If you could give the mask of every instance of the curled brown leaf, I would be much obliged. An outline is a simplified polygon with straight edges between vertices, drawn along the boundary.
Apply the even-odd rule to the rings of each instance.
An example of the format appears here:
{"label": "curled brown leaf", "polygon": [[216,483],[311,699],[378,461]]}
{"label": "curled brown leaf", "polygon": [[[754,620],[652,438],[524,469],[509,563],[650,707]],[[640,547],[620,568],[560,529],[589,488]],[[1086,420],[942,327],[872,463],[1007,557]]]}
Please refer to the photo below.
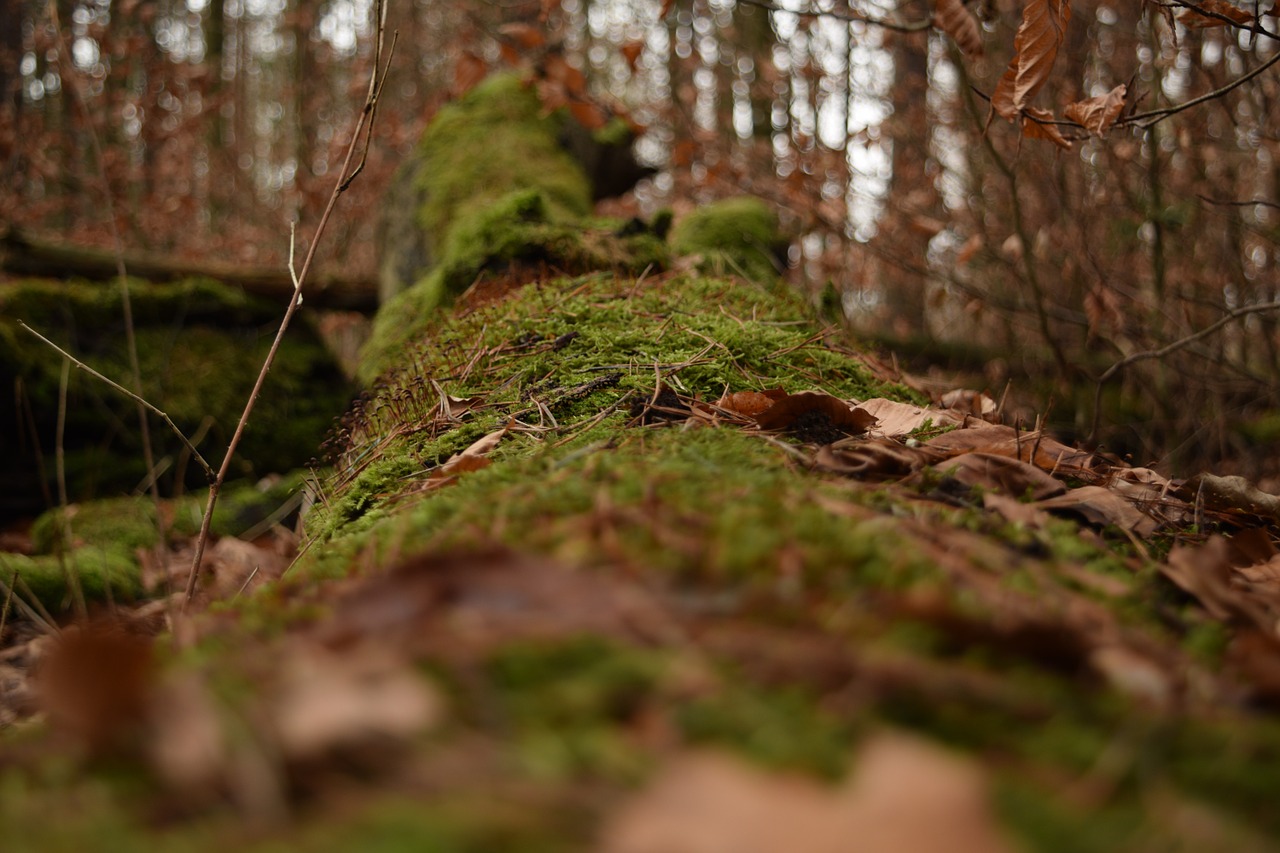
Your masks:
{"label": "curled brown leaf", "polygon": [[983,52],[980,30],[976,20],[960,0],[936,0],[934,16],[934,25],[950,36],[963,52],[971,56],[981,56]]}
{"label": "curled brown leaf", "polygon": [[1071,15],[1070,0],[1029,0],[1024,9],[1022,21],[1015,39],[1015,54],[992,95],[992,106],[996,113],[1007,120],[1013,121],[1048,80],[1059,49],[1065,37],[1065,31]]}
{"label": "curled brown leaf", "polygon": [[1069,104],[1064,110],[1064,117],[1081,125],[1095,135],[1104,136],[1123,112],[1128,87],[1122,83],[1105,94]]}
{"label": "curled brown leaf", "polygon": [[1072,142],[1064,137],[1055,123],[1056,119],[1051,111],[1032,107],[1026,107],[1022,120],[1022,136],[1029,138],[1046,139],[1066,150],[1071,150]]}

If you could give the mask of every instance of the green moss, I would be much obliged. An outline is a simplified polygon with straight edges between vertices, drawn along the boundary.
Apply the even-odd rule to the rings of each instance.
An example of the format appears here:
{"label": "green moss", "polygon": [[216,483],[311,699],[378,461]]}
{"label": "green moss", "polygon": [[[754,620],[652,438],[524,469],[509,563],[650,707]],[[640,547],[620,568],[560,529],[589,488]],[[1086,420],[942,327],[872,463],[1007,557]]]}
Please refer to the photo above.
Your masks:
{"label": "green moss", "polygon": [[[199,450],[213,465],[218,464],[272,341],[282,308],[203,279],[163,285],[135,283],[131,289],[143,396],[168,414],[187,436],[200,437]],[[0,445],[26,449],[0,471],[0,512],[11,506],[30,512],[53,487],[53,438],[56,432],[62,357],[16,326],[21,319],[111,379],[131,387],[118,287],[56,282],[28,282],[0,286],[0,385],[19,389],[32,413],[45,462],[42,474],[27,431],[16,431],[16,419],[1,419]],[[295,323],[286,335],[237,454],[231,476],[255,476],[305,465],[330,425],[350,402],[350,387],[322,343],[304,323]],[[133,490],[146,476],[135,403],[82,371],[72,369],[68,382],[65,435],[68,489],[73,502]],[[169,464],[160,481],[167,491],[179,476],[193,489],[207,480],[170,430],[153,417],[150,428],[156,459]]]}
{"label": "green moss", "polygon": [[417,154],[423,165],[420,178],[425,200],[419,212],[419,223],[438,245],[448,245],[454,228],[466,215],[482,212],[502,197],[519,190],[536,190],[544,196],[550,218],[560,222],[588,215],[591,207],[591,191],[587,178],[558,143],[562,118],[545,114],[536,94],[515,75],[494,75],[456,102],[441,109],[420,141]]}
{"label": "green moss", "polygon": [[670,240],[673,251],[682,256],[702,256],[702,271],[715,275],[738,275],[762,283],[776,281],[785,267],[785,251],[788,241],[780,234],[776,216],[763,200],[753,197],[743,196],[724,200],[699,208],[676,222]]}
{"label": "green moss", "polygon": [[516,732],[518,754],[527,771],[542,778],[567,778],[587,772],[618,778],[634,778],[645,765],[642,749],[626,736],[626,726],[654,703],[664,664],[655,655],[590,637],[549,644],[526,643],[506,648],[491,658],[485,668],[495,687],[494,705],[486,711]]}
{"label": "green moss", "polygon": [[[132,602],[143,598],[143,592],[138,561],[134,553],[119,548],[84,546],[62,556],[46,555],[31,557],[15,554],[0,554],[0,576],[7,586],[15,571],[25,585],[47,610],[54,613],[69,611],[74,604],[70,572],[78,583],[86,602]],[[25,598],[23,586],[19,583],[18,594]]]}

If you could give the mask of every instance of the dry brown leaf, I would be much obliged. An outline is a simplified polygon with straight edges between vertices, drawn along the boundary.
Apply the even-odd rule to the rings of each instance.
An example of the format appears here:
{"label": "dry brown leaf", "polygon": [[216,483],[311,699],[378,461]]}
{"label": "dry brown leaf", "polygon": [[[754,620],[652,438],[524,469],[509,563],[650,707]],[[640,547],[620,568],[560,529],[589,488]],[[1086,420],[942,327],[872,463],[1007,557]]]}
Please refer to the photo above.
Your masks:
{"label": "dry brown leaf", "polygon": [[832,790],[805,778],[763,772],[736,758],[718,754],[695,754],[675,759],[654,781],[606,824],[600,849],[607,853],[721,853],[746,850],[755,853],[844,853],[851,850],[899,853],[969,853],[977,850],[1000,853],[1014,849],[999,827],[989,806],[986,779],[980,767],[922,739],[896,734],[880,734],[862,747],[854,774],[840,789]]}
{"label": "dry brown leaf", "polygon": [[1067,513],[1081,517],[1089,523],[1104,526],[1113,525],[1144,538],[1154,533],[1158,526],[1157,521],[1108,489],[1097,486],[1083,486],[1058,496],[1037,502],[1036,506],[1052,512]]}
{"label": "dry brown leaf", "polygon": [[815,456],[813,464],[821,470],[861,479],[898,479],[945,458],[942,454],[921,447],[913,448],[907,447],[891,438],[871,438],[846,439],[820,448]]}
{"label": "dry brown leaf", "polygon": [[459,55],[454,68],[453,95],[458,96],[465,94],[481,82],[487,75],[489,70],[488,65],[482,58],[469,51],[464,51]]}
{"label": "dry brown leaf", "polygon": [[760,427],[767,430],[782,430],[807,443],[828,444],[850,435],[859,435],[876,424],[876,419],[864,410],[851,408],[845,401],[820,392],[799,392],[780,399],[771,407],[756,418]]}
{"label": "dry brown leaf", "polygon": [[599,130],[607,124],[608,118],[603,109],[591,102],[576,100],[568,103],[568,109],[570,113],[578,123],[588,130]]}
{"label": "dry brown leaf", "polygon": [[338,654],[311,646],[301,646],[281,662],[281,681],[269,707],[283,756],[294,761],[310,761],[333,752],[403,740],[436,724],[443,715],[442,702],[423,676],[395,656],[374,647],[354,649]]}
{"label": "dry brown leaf", "polygon": [[1025,107],[1023,111],[1022,124],[1022,133],[1024,137],[1049,140],[1065,150],[1071,150],[1072,142],[1064,137],[1055,122],[1055,117],[1051,111],[1034,107]]}
{"label": "dry brown leaf", "polygon": [[1200,0],[1197,9],[1183,7],[1178,9],[1175,16],[1178,22],[1190,29],[1204,29],[1230,26],[1231,22],[1238,25],[1247,25],[1254,21],[1254,14],[1237,7],[1226,0]]}
{"label": "dry brown leaf", "polygon": [[529,24],[517,22],[501,25],[498,30],[501,35],[514,42],[524,49],[528,50],[540,47],[546,42],[545,34],[541,29]]}
{"label": "dry brown leaf", "polygon": [[411,558],[387,573],[363,581],[339,602],[324,630],[324,640],[331,646],[345,646],[365,640],[390,643],[448,659],[467,659],[516,640],[558,638],[588,634],[633,641],[664,636],[668,622],[657,602],[639,586],[602,571],[579,571],[548,560],[499,550],[471,553],[447,553]]}
{"label": "dry brown leaf", "polygon": [[1039,501],[1063,494],[1067,490],[1063,484],[1034,465],[1006,456],[983,453],[969,453],[953,458],[937,468],[954,477],[963,484],[997,490],[1015,498],[1024,497]]}
{"label": "dry brown leaf", "polygon": [[55,728],[69,734],[91,753],[109,752],[121,747],[142,722],[156,667],[152,639],[132,631],[113,621],[103,621],[65,630],[57,637],[42,660],[36,677],[36,691],[39,704]]}
{"label": "dry brown leaf", "polygon": [[992,106],[996,113],[1011,122],[1022,112],[1048,79],[1065,35],[1065,31],[1071,15],[1070,0],[1028,0],[1015,40],[1015,53],[992,95]]}
{"label": "dry brown leaf", "polygon": [[1119,117],[1124,108],[1127,86],[1122,83],[1105,94],[1067,105],[1063,112],[1065,118],[1078,123],[1097,136],[1104,136]]}
{"label": "dry brown leaf", "polygon": [[857,408],[875,418],[878,422],[871,432],[889,437],[902,437],[924,426],[941,427],[963,424],[963,417],[949,411],[899,402],[882,398],[874,398],[858,404]]}
{"label": "dry brown leaf", "polygon": [[1090,452],[1076,449],[1036,432],[1020,432],[1011,427],[977,421],[970,423],[967,427],[934,437],[927,442],[927,446],[953,456],[968,452],[976,451],[1014,457],[1027,461],[1052,474],[1077,473],[1093,469],[1095,457]]}
{"label": "dry brown leaf", "polygon": [[766,389],[760,392],[752,391],[733,392],[724,394],[717,402],[717,406],[732,412],[753,418],[767,410],[778,400],[788,395],[784,390],[777,389]]}
{"label": "dry brown leaf", "polygon": [[578,98],[585,98],[587,85],[585,76],[582,71],[571,64],[563,55],[554,53],[546,57],[544,64],[544,72],[547,80],[560,84],[567,93]]}
{"label": "dry brown leaf", "polygon": [[646,44],[643,39],[637,39],[623,43],[619,49],[621,54],[626,62],[629,70],[632,74],[636,71],[639,60],[645,48]]}
{"label": "dry brown leaf", "polygon": [[1201,546],[1178,545],[1173,548],[1161,570],[1164,575],[1185,591],[1197,599],[1208,612],[1217,619],[1225,621],[1238,617],[1269,633],[1273,630],[1274,622],[1259,603],[1237,588],[1232,582],[1233,574],[1230,545],[1224,537],[1215,534]]}
{"label": "dry brown leaf", "polygon": [[972,234],[960,248],[956,257],[956,266],[965,266],[984,245],[984,240],[981,234]]}
{"label": "dry brown leaf", "polygon": [[982,56],[983,50],[980,29],[976,20],[961,0],[936,0],[934,16],[934,26],[951,36],[963,52],[971,56]]}

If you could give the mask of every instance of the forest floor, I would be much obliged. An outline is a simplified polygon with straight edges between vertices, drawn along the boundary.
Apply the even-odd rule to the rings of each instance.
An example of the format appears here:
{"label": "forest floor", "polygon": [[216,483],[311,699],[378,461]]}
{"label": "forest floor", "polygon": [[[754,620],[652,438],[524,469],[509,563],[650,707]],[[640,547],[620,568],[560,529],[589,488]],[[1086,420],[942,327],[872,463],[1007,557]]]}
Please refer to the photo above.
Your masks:
{"label": "forest floor", "polygon": [[[1271,850],[1280,831],[1280,649],[1275,628],[1280,607],[1280,501],[1236,479],[1205,475],[1183,482],[1063,445],[1030,424],[999,425],[978,396],[968,410],[936,409],[794,297],[731,280],[672,274],[632,280],[601,274],[507,289],[499,282],[470,291],[347,417],[331,439],[332,466],[312,480],[310,508],[296,532],[274,523],[217,541],[189,610],[162,590],[182,583],[191,558],[180,504],[164,508],[174,540],[162,557],[145,542],[136,563],[144,601],[90,601],[91,622],[55,629],[68,594],[8,596],[0,638],[0,814],[5,850],[388,850],[700,853],[704,851]],[[112,522],[87,531],[93,508],[81,507],[63,540],[70,566],[103,546]],[[25,558],[0,554],[6,577]]]}

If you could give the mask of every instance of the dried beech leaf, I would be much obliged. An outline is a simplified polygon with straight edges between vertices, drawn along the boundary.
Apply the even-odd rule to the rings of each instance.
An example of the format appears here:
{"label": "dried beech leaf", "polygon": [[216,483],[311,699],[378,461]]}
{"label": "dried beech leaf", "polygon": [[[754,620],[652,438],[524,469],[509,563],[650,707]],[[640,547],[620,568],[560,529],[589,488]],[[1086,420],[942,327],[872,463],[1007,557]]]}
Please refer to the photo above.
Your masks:
{"label": "dried beech leaf", "polygon": [[958,251],[956,258],[956,266],[965,266],[984,245],[984,240],[981,234],[972,234],[965,242]]}
{"label": "dried beech leaf", "polygon": [[642,39],[636,39],[625,43],[620,47],[620,51],[626,62],[630,71],[634,73],[638,65],[639,60],[645,48],[645,41]]}
{"label": "dried beech leaf", "polygon": [[584,97],[586,93],[586,79],[582,71],[570,64],[566,58],[559,54],[551,54],[545,58],[544,67],[546,78],[560,84],[566,92],[575,96]]}
{"label": "dried beech leaf", "polygon": [[1066,493],[1066,487],[1050,475],[1032,464],[1006,456],[982,453],[969,453],[954,458],[937,467],[966,485],[977,486],[998,491],[1013,497],[1029,496],[1033,500],[1043,500]]}
{"label": "dried beech leaf", "polygon": [[1176,20],[1188,29],[1203,29],[1225,27],[1232,23],[1239,25],[1249,25],[1254,19],[1253,14],[1238,8],[1225,0],[1201,0],[1198,5],[1199,10],[1185,7],[1177,9]]}
{"label": "dried beech leaf", "polygon": [[594,104],[583,101],[573,101],[568,104],[568,110],[575,120],[585,128],[592,131],[600,129],[606,125],[608,120],[603,110]]}
{"label": "dried beech leaf", "polygon": [[1037,502],[1036,506],[1049,511],[1062,512],[1081,517],[1091,524],[1102,526],[1113,525],[1145,538],[1154,533],[1158,526],[1156,520],[1137,509],[1117,494],[1098,486],[1084,486],[1072,490],[1062,495]]}
{"label": "dried beech leaf", "polygon": [[983,52],[980,30],[975,18],[964,5],[962,0],[937,0],[934,15],[934,26],[951,36],[963,52],[971,56],[981,56]]}
{"label": "dried beech leaf", "polygon": [[1024,9],[1022,21],[1015,39],[1015,54],[993,93],[992,106],[996,113],[1007,120],[1013,121],[1048,80],[1059,49],[1065,37],[1065,30],[1071,15],[1070,0],[1029,0]]}
{"label": "dried beech leaf", "polygon": [[1001,853],[1015,849],[1000,827],[990,805],[986,775],[980,766],[930,742],[904,735],[878,733],[863,744],[854,774],[839,788],[832,789],[796,776],[766,773],[736,758],[714,753],[697,753],[678,757],[659,772],[654,780],[607,821],[598,848],[606,853],[719,853],[723,851],[834,853],[838,851],[985,851]]}
{"label": "dried beech leaf", "polygon": [[1033,107],[1028,107],[1023,110],[1022,128],[1023,137],[1049,140],[1066,150],[1071,150],[1073,144],[1063,136],[1054,122],[1055,118],[1051,111]]}
{"label": "dried beech leaf", "polygon": [[526,50],[541,47],[546,41],[545,35],[542,30],[529,24],[516,22],[503,25],[497,30],[500,34],[513,41]]}
{"label": "dried beech leaf", "polygon": [[767,389],[761,392],[749,391],[737,392],[725,394],[717,401],[716,405],[721,408],[735,413],[754,418],[772,407],[776,401],[788,395],[781,389]]}
{"label": "dried beech leaf", "polygon": [[459,96],[469,91],[473,88],[487,76],[489,68],[486,62],[475,54],[465,50],[459,57],[454,67],[454,94]]}
{"label": "dried beech leaf", "polygon": [[934,427],[961,425],[964,419],[952,412],[880,398],[863,401],[856,409],[866,412],[878,421],[874,429],[875,433],[890,437],[902,437],[928,424]]}
{"label": "dried beech leaf", "polygon": [[1064,117],[1080,124],[1092,133],[1099,136],[1105,135],[1119,117],[1124,108],[1127,86],[1122,84],[1105,94],[1070,104],[1063,111]]}
{"label": "dried beech leaf", "polygon": [[783,430],[805,442],[821,444],[828,444],[850,435],[859,435],[876,424],[876,418],[865,411],[851,408],[848,403],[830,395],[816,392],[800,392],[778,400],[775,404],[756,418],[758,424],[765,430]]}

